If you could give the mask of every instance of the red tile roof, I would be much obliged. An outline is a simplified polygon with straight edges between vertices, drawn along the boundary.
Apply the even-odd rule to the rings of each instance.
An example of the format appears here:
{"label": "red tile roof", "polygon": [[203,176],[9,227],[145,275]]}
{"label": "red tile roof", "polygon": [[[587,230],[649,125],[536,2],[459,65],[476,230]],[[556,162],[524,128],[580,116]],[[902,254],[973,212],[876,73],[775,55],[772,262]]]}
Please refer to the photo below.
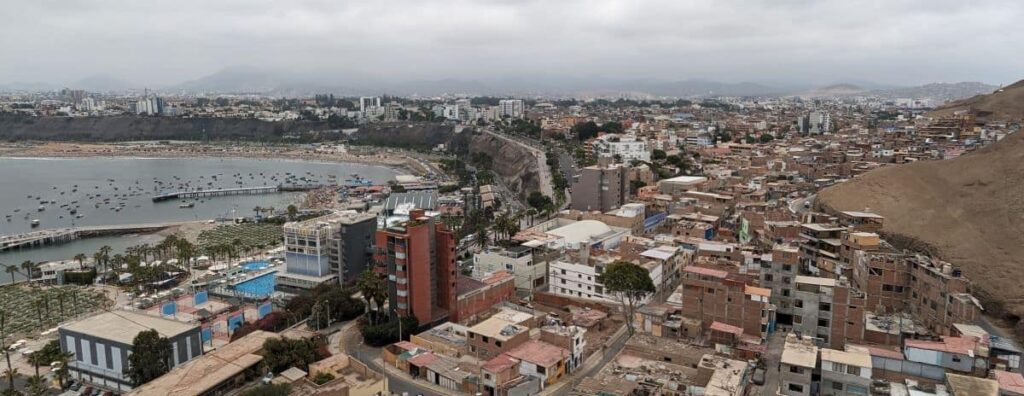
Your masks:
{"label": "red tile roof", "polygon": [[905,343],[906,347],[960,354],[970,354],[977,346],[977,338],[955,337],[943,337],[942,341],[933,341],[907,340]]}
{"label": "red tile roof", "polygon": [[507,370],[515,365],[519,361],[503,353],[492,359],[486,362],[481,368],[487,371],[494,373],[498,373]]}
{"label": "red tile roof", "polygon": [[552,367],[561,360],[568,357],[570,353],[567,349],[540,341],[531,340],[507,352],[510,357],[538,365],[544,367]]}
{"label": "red tile roof", "polygon": [[994,371],[995,378],[999,385],[1000,389],[1002,390],[1019,394],[1024,394],[1024,376],[1020,373],[1015,373],[999,370]]}

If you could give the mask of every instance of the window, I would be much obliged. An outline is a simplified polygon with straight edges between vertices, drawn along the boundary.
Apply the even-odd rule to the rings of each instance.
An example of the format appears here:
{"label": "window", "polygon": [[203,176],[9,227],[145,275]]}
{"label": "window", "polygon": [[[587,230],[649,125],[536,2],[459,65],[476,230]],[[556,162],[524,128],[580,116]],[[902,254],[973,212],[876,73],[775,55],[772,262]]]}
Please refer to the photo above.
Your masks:
{"label": "window", "polygon": [[882,291],[888,292],[892,292],[893,290],[893,286],[888,284],[883,284],[882,287]]}
{"label": "window", "polygon": [[952,361],[957,363],[961,362],[961,359],[959,355],[953,355],[952,360]]}
{"label": "window", "polygon": [[843,390],[843,384],[839,382],[832,382],[832,389],[840,391]]}
{"label": "window", "polygon": [[782,295],[785,297],[789,297],[790,295],[790,289],[782,289]]}
{"label": "window", "polygon": [[788,386],[789,391],[796,392],[803,392],[803,387],[802,385],[790,383]]}
{"label": "window", "polygon": [[835,372],[842,373],[846,371],[846,365],[841,363],[833,362],[831,362],[831,364],[830,371]]}
{"label": "window", "polygon": [[803,368],[798,366],[790,366],[788,370],[792,373],[802,374],[803,372]]}
{"label": "window", "polygon": [[823,319],[818,319],[817,324],[820,327],[828,327],[829,325],[829,321],[830,320],[826,319],[821,318]]}
{"label": "window", "polygon": [[501,341],[497,341],[496,340],[495,345],[500,348],[502,346],[502,342]]}
{"label": "window", "polygon": [[786,265],[783,265],[783,270],[786,271],[792,271],[792,265],[788,264],[784,264]]}
{"label": "window", "polygon": [[803,301],[801,300],[795,300],[794,305],[794,307],[799,308],[803,308]]}
{"label": "window", "polygon": [[856,375],[860,375],[860,367],[854,366],[848,366],[846,372],[847,374]]}
{"label": "window", "polygon": [[482,336],[482,342],[487,343],[489,343],[489,337],[485,336]]}
{"label": "window", "polygon": [[883,272],[883,270],[882,269],[871,267],[873,268],[869,268],[869,272],[871,275],[878,276],[882,276]]}
{"label": "window", "polygon": [[793,318],[793,323],[796,324],[801,324],[802,322],[802,316],[796,315],[794,315]]}
{"label": "window", "polygon": [[565,269],[561,269],[561,273],[562,275],[566,275],[566,271]]}
{"label": "window", "polygon": [[545,367],[539,366],[537,366],[537,373],[540,374],[546,374],[546,370]]}
{"label": "window", "polygon": [[769,274],[765,274],[764,277],[764,281],[768,282],[772,282],[773,280],[773,275]]}
{"label": "window", "polygon": [[819,310],[828,312],[831,308],[831,304],[829,303],[819,303]]}

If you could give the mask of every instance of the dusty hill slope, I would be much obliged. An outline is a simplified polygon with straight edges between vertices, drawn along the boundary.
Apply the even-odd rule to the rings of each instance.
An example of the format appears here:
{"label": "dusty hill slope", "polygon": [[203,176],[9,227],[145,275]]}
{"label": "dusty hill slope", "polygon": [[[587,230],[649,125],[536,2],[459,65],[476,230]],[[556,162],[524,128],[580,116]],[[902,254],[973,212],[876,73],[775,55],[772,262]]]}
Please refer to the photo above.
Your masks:
{"label": "dusty hill slope", "polygon": [[884,168],[870,172],[851,181],[820,191],[817,204],[839,210],[870,210],[885,216],[885,231],[904,235],[932,245],[945,259],[962,267],[966,275],[975,282],[975,291],[986,304],[986,308],[1003,308],[1024,318],[1024,200],[1024,134],[1018,133],[986,148],[952,160],[923,162]]}
{"label": "dusty hill slope", "polygon": [[1024,79],[1013,84],[989,94],[979,95],[969,98],[952,102],[933,111],[931,115],[938,116],[949,115],[961,110],[968,110],[992,113],[988,118],[1000,120],[1024,120]]}

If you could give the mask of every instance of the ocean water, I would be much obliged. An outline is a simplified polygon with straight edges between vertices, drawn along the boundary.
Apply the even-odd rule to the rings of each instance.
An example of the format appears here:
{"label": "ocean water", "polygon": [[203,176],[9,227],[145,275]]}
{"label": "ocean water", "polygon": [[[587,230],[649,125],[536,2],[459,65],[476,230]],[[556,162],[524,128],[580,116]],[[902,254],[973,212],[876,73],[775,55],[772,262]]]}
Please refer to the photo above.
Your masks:
{"label": "ocean water", "polygon": [[[193,208],[180,208],[181,200],[152,202],[152,196],[171,191],[243,187],[273,186],[283,183],[342,183],[354,174],[377,183],[383,183],[394,178],[396,172],[388,167],[356,164],[267,159],[193,158],[170,159],[121,158],[42,158],[38,159],[0,158],[0,236],[39,230],[68,227],[122,224],[140,224],[252,216],[256,206],[283,210],[290,204],[300,202],[303,193],[283,193],[213,197],[187,200],[195,204]],[[160,238],[152,235],[90,238],[48,247],[0,253],[0,263],[17,265],[26,260],[41,261],[68,259],[79,253],[93,254],[102,245],[110,245],[117,253],[132,245],[158,242]],[[0,272],[0,283],[10,282],[10,275]],[[33,229],[30,222],[38,218],[40,225]]]}

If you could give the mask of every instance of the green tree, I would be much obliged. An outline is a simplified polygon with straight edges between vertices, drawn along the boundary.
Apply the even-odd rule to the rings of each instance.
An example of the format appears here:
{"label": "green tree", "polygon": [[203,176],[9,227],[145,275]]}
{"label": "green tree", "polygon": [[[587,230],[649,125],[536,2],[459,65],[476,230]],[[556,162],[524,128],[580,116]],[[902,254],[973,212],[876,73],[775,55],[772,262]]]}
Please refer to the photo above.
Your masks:
{"label": "green tree", "polygon": [[544,195],[538,191],[533,191],[527,196],[527,201],[528,205],[540,211],[545,211],[551,208],[553,204],[551,198]]}
{"label": "green tree", "polygon": [[290,384],[271,384],[273,385],[259,386],[247,390],[241,393],[242,396],[287,396],[290,394],[291,386]]}
{"label": "green tree", "polygon": [[308,370],[308,364],[317,361],[316,349],[317,345],[313,340],[305,339],[270,338],[264,342],[262,353],[264,366],[272,373],[279,373],[291,367],[296,367],[303,370]]}
{"label": "green tree", "polygon": [[639,189],[646,186],[647,185],[643,180],[635,179],[630,181],[630,193],[631,195],[635,195],[637,193]]}
{"label": "green tree", "polygon": [[[357,286],[366,302],[367,307],[367,311],[373,310],[375,306],[378,310],[382,306],[387,297],[387,286],[380,275],[369,269],[362,273],[357,281]],[[371,315],[371,322],[374,315]]]}
{"label": "green tree", "polygon": [[657,149],[653,149],[651,159],[656,160],[661,160],[666,158],[666,152],[663,150]]}
{"label": "green tree", "polygon": [[171,366],[172,350],[171,343],[166,337],[162,337],[156,330],[147,330],[139,333],[133,340],[132,353],[129,357],[129,365],[126,374],[135,386],[144,384],[168,372]]}
{"label": "green tree", "polygon": [[625,312],[627,329],[630,335],[634,334],[633,318],[637,303],[641,301],[656,290],[647,270],[637,264],[620,260],[608,265],[598,279],[608,293],[618,296]]}
{"label": "green tree", "polygon": [[588,122],[578,123],[571,128],[571,132],[576,136],[579,141],[585,141],[591,138],[596,137],[600,129],[596,123],[592,121],[586,121]]}
{"label": "green tree", "polygon": [[47,384],[45,379],[37,373],[27,379],[27,391],[29,396],[40,396],[45,395],[48,388]]}
{"label": "green tree", "polygon": [[83,268],[84,264],[84,261],[88,258],[86,254],[82,253],[78,253],[72,258],[79,263],[79,269]]}
{"label": "green tree", "polygon": [[10,356],[10,351],[6,342],[7,332],[6,333],[7,315],[6,311],[0,310],[0,345],[3,349],[2,353],[4,354],[7,366],[6,374],[8,381],[8,390],[13,391],[14,389],[14,379],[17,372],[12,367]]}
{"label": "green tree", "polygon": [[5,265],[5,272],[7,272],[11,277],[11,282],[13,285],[16,281],[15,276],[14,274],[18,272],[18,267],[11,265]]}
{"label": "green tree", "polygon": [[21,267],[24,272],[25,273],[28,280],[32,280],[33,270],[36,265],[35,263],[29,260],[27,260],[21,263]]}
{"label": "green tree", "polygon": [[287,209],[287,215],[289,220],[293,219],[297,216],[298,212],[298,208],[294,205],[288,205],[286,211]]}
{"label": "green tree", "polygon": [[759,139],[761,143],[768,143],[774,140],[774,136],[768,133],[762,133],[764,134],[760,135]]}

